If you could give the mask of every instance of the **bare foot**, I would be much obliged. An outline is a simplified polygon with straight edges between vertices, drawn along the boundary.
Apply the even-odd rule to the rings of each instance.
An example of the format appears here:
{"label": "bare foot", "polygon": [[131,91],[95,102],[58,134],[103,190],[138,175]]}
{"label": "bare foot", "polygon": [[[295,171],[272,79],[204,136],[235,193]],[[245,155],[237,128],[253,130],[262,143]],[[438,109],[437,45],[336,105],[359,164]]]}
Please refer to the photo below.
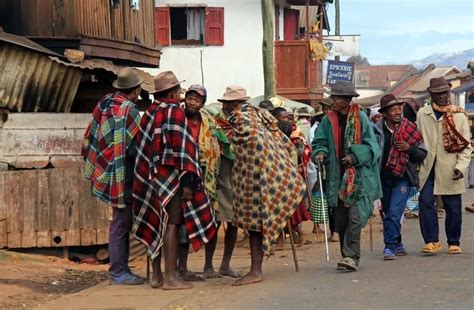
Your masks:
{"label": "bare foot", "polygon": [[193,285],[189,283],[185,282],[174,277],[170,279],[166,279],[163,283],[163,290],[177,290],[192,289],[193,287]]}
{"label": "bare foot", "polygon": [[234,278],[238,278],[242,276],[240,274],[235,272],[230,268],[220,268],[218,272],[220,275],[225,276],[231,277]]}
{"label": "bare foot", "polygon": [[263,276],[260,272],[260,274],[255,274],[249,273],[237,280],[231,285],[236,286],[240,286],[245,285],[262,282],[263,280]]}
{"label": "bare foot", "polygon": [[164,280],[163,279],[163,275],[161,273],[157,274],[154,273],[150,281],[150,286],[155,289],[156,288],[160,288],[163,284]]}
{"label": "bare foot", "polygon": [[300,242],[298,242],[297,246],[300,247],[304,246],[305,245],[311,244],[313,242],[310,240],[306,239],[306,237],[302,237],[300,240]]}
{"label": "bare foot", "polygon": [[213,279],[222,278],[222,275],[218,273],[213,269],[212,268],[210,269],[205,269],[203,273],[204,278],[207,279]]}
{"label": "bare foot", "polygon": [[330,242],[339,242],[339,234],[337,233],[333,233],[329,239]]}

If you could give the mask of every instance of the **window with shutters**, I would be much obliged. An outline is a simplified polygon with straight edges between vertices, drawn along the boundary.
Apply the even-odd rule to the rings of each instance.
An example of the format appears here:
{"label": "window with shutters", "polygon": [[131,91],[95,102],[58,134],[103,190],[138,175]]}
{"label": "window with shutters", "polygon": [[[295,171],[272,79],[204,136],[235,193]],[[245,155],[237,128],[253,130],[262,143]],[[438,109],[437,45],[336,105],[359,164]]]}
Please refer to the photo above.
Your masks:
{"label": "window with shutters", "polygon": [[157,7],[155,13],[156,40],[159,45],[224,45],[224,9],[211,7],[187,7]]}

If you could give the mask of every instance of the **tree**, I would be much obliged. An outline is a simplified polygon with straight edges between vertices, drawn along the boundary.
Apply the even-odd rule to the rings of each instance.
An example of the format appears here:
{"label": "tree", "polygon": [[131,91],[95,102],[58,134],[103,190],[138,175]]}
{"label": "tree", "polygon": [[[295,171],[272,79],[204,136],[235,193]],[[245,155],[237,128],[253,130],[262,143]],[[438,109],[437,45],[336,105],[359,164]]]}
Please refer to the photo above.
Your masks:
{"label": "tree", "polygon": [[263,30],[262,53],[263,62],[264,80],[264,98],[269,99],[275,96],[275,83],[274,60],[273,48],[274,38],[274,24],[273,20],[274,16],[273,12],[274,8],[272,0],[261,0],[262,16]]}

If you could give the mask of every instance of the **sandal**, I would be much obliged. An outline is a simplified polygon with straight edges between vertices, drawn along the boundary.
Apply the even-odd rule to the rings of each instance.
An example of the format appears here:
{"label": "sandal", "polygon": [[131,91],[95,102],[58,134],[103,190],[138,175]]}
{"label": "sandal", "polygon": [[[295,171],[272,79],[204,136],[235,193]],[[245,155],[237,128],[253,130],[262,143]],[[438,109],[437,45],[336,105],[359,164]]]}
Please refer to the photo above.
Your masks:
{"label": "sandal", "polygon": [[450,245],[448,249],[448,254],[462,254],[462,249],[458,246],[454,245]]}
{"label": "sandal", "polygon": [[353,271],[358,271],[358,267],[352,258],[348,257],[346,257],[341,260],[341,261],[337,263],[338,270],[342,270],[342,268],[345,268],[346,270]]}

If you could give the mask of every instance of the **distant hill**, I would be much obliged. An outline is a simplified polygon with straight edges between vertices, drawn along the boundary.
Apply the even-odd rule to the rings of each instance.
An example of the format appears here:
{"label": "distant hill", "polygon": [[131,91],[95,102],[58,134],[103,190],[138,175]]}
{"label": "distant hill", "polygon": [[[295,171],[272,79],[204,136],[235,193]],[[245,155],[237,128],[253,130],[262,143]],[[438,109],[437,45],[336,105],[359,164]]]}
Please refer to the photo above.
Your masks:
{"label": "distant hill", "polygon": [[417,68],[422,69],[432,63],[438,66],[457,66],[460,70],[465,70],[468,62],[474,60],[474,48],[460,52],[439,54],[434,54],[425,58],[421,60],[410,63]]}

